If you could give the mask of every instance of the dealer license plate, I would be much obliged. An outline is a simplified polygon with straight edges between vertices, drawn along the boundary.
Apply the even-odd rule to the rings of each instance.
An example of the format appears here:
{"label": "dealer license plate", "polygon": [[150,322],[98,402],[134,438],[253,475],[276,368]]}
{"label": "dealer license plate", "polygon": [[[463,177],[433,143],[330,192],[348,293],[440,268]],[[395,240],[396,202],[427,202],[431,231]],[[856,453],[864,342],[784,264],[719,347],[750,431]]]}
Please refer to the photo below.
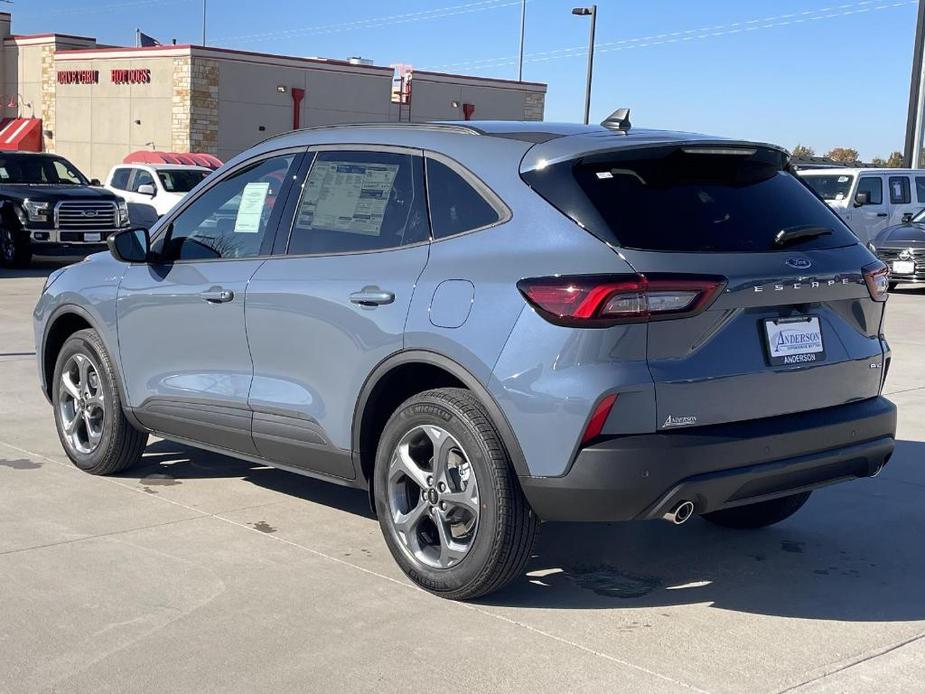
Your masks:
{"label": "dealer license plate", "polygon": [[84,233],[84,242],[100,242],[102,238],[102,235],[99,231],[94,233]]}
{"label": "dealer license plate", "polygon": [[767,343],[768,355],[771,365],[793,365],[823,361],[825,357],[820,321],[817,316],[781,319],[769,319],[764,321]]}
{"label": "dealer license plate", "polygon": [[892,264],[892,270],[894,274],[905,275],[914,274],[915,270],[915,265],[914,261],[894,261]]}

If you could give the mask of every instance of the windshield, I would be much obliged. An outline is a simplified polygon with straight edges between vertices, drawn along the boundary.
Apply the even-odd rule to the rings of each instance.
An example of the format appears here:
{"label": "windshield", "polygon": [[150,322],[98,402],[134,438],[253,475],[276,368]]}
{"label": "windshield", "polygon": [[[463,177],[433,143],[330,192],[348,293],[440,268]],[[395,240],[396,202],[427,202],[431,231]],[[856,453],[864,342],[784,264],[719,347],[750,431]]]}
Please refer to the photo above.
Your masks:
{"label": "windshield", "polygon": [[210,171],[178,169],[176,170],[158,170],[158,176],[165,191],[172,192],[185,193],[190,191],[210,173]]}
{"label": "windshield", "polygon": [[911,222],[916,223],[925,223],[925,209],[923,209],[913,216]]}
{"label": "windshield", "polygon": [[854,178],[853,176],[841,174],[835,175],[826,175],[804,174],[802,179],[821,197],[827,201],[841,201],[848,197]]}
{"label": "windshield", "polygon": [[857,243],[857,239],[835,213],[793,175],[784,169],[787,160],[781,152],[767,148],[680,147],[676,145],[599,153],[523,174],[527,183],[559,209],[601,239],[621,247],[644,250],[686,252],[761,252],[781,250],[775,240],[781,231],[805,227],[821,228],[827,233],[794,236],[788,247],[803,250],[840,247]]}
{"label": "windshield", "polygon": [[29,154],[14,153],[0,155],[0,184],[88,185],[88,181],[79,170],[66,160],[60,157],[40,154]]}

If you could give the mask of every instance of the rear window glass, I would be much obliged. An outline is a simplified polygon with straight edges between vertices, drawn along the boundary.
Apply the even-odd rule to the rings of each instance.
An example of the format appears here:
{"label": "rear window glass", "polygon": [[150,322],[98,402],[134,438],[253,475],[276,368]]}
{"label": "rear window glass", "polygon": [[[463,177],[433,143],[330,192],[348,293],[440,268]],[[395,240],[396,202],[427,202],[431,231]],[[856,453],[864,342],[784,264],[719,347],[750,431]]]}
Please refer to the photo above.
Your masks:
{"label": "rear window glass", "polygon": [[854,178],[853,176],[844,174],[832,175],[822,175],[806,174],[802,176],[804,181],[821,197],[827,201],[839,201],[848,197]]}
{"label": "rear window glass", "polygon": [[772,149],[701,148],[671,146],[597,154],[524,174],[525,180],[551,203],[601,239],[626,248],[660,251],[697,252],[758,252],[783,250],[774,240],[780,232],[801,227],[819,228],[828,233],[812,236],[795,235],[785,248],[807,250],[857,244],[857,238],[820,199],[794,175],[784,171],[784,154]]}

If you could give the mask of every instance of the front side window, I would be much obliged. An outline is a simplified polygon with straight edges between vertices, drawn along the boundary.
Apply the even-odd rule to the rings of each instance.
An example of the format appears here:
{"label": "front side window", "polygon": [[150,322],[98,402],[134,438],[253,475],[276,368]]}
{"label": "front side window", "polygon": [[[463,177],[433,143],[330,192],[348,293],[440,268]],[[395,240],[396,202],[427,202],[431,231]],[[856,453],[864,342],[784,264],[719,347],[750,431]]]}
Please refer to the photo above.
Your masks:
{"label": "front side window", "polygon": [[288,254],[329,254],[391,249],[428,239],[427,211],[424,198],[422,157],[408,154],[357,150],[353,151],[325,151],[317,153],[303,187],[302,197],[298,204],[289,242]]}
{"label": "front side window", "polygon": [[869,200],[868,204],[875,205],[879,205],[883,203],[883,194],[882,179],[879,177],[862,177],[859,182],[857,193],[863,193],[865,192],[869,194]]}
{"label": "front side window", "polygon": [[36,154],[11,153],[0,156],[0,181],[9,184],[52,185],[87,185],[88,181],[71,163],[60,157]]}
{"label": "front side window", "polygon": [[182,210],[153,245],[153,250],[163,261],[253,257],[261,254],[272,241],[268,237],[270,219],[297,155],[288,154],[262,160],[234,173],[211,186],[191,204]]}
{"label": "front side window", "polygon": [[132,192],[137,192],[142,185],[149,185],[154,186],[154,180],[151,174],[147,170],[141,169],[135,171],[135,175],[132,181],[131,188]]}
{"label": "front side window", "polygon": [[458,173],[441,162],[428,157],[427,164],[427,183],[430,214],[434,237],[441,238],[488,226],[497,223],[500,217],[496,209]]}
{"label": "front side window", "polygon": [[121,190],[128,190],[129,184],[129,178],[132,170],[128,168],[119,168],[114,171],[112,176],[110,185],[114,188]]}
{"label": "front side window", "polygon": [[158,170],[158,176],[164,190],[169,192],[186,193],[190,191],[204,179],[210,172],[194,169],[174,169],[166,170]]}
{"label": "front side window", "polygon": [[909,178],[905,176],[895,176],[889,178],[890,200],[892,204],[911,204],[911,190]]}

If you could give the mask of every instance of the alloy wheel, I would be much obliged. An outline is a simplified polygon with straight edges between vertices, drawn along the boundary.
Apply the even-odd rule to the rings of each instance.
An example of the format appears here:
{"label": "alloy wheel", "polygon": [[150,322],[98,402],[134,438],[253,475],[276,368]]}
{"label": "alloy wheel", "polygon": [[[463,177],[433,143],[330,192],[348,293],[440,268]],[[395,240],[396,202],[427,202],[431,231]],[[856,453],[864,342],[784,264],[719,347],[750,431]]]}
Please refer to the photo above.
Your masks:
{"label": "alloy wheel", "polygon": [[457,440],[445,429],[432,425],[421,425],[412,429],[402,437],[392,454],[388,472],[389,514],[401,546],[412,559],[432,569],[451,569],[465,558],[472,546],[478,529],[480,503],[477,479],[469,458]]}
{"label": "alloy wheel", "polygon": [[15,245],[12,233],[8,228],[0,228],[0,255],[6,262],[11,263],[15,256]]}
{"label": "alloy wheel", "polygon": [[102,438],[106,412],[106,402],[101,383],[98,366],[86,354],[78,353],[70,357],[62,370],[59,386],[59,407],[60,424],[67,445],[79,454],[87,455],[93,452],[99,445]]}

